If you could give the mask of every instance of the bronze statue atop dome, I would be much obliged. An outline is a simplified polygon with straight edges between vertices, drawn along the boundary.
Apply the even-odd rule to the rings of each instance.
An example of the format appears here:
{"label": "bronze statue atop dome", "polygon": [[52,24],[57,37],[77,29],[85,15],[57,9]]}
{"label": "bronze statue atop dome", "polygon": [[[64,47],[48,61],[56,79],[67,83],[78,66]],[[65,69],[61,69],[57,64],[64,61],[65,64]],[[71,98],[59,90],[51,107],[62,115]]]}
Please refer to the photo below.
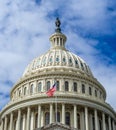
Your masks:
{"label": "bronze statue atop dome", "polygon": [[55,23],[56,27],[55,32],[61,33],[61,28],[60,27],[61,23],[58,17],[57,16]]}

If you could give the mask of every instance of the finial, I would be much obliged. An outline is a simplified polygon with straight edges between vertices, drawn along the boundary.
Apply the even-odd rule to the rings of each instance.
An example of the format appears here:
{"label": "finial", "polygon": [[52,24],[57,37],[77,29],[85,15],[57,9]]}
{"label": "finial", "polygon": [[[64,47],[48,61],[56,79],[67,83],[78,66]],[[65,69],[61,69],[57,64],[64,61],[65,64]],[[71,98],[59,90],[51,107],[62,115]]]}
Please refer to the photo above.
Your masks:
{"label": "finial", "polygon": [[55,32],[59,32],[60,33],[61,32],[61,28],[60,27],[61,23],[58,17],[57,16],[55,23],[56,27]]}

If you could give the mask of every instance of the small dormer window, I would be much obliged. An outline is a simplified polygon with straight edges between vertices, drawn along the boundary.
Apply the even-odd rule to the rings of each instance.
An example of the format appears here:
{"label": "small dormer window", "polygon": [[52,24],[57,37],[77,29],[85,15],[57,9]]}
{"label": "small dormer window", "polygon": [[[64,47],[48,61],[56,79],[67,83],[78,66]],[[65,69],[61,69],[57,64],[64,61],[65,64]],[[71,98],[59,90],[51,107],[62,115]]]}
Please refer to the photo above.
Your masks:
{"label": "small dormer window", "polygon": [[78,61],[76,59],[75,62],[76,66],[78,63]]}
{"label": "small dormer window", "polygon": [[63,62],[66,62],[65,56],[63,59]]}
{"label": "small dormer window", "polygon": [[72,63],[72,59],[70,57],[69,59],[69,63]]}
{"label": "small dormer window", "polygon": [[43,64],[45,64],[46,60],[46,56],[43,60]]}
{"label": "small dormer window", "polygon": [[59,62],[59,56],[57,56],[56,59],[57,62]]}
{"label": "small dormer window", "polygon": [[49,60],[51,63],[52,61],[52,55]]}
{"label": "small dormer window", "polygon": [[84,70],[84,67],[82,62],[81,65],[82,70]]}

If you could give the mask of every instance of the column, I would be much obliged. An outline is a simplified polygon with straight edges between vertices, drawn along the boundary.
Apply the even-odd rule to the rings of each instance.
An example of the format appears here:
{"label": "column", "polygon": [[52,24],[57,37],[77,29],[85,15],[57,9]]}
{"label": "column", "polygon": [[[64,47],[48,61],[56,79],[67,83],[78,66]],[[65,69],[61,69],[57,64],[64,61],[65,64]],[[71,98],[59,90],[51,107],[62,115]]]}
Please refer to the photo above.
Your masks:
{"label": "column", "polygon": [[23,114],[23,130],[25,130],[26,126],[26,114]]}
{"label": "column", "polygon": [[26,126],[26,130],[30,130],[30,107],[28,107],[27,112],[27,121]]}
{"label": "column", "polygon": [[21,130],[20,129],[21,124],[20,126],[21,123],[21,110],[19,108],[18,113],[17,124],[17,128],[16,126],[17,130]]}
{"label": "column", "polygon": [[115,126],[114,119],[113,120],[113,130],[115,130]]}
{"label": "column", "polygon": [[34,112],[32,110],[31,115],[31,120],[30,124],[31,126],[30,125],[31,130],[35,129],[34,128]]}
{"label": "column", "polygon": [[41,105],[38,105],[38,128],[42,127],[41,126]]}
{"label": "column", "polygon": [[53,121],[52,117],[53,115],[53,104],[50,104],[50,125]]}
{"label": "column", "polygon": [[85,107],[85,130],[89,130],[88,127],[88,109],[89,108]]}
{"label": "column", "polygon": [[77,118],[77,107],[78,106],[74,105],[74,128],[77,128],[77,121],[78,123]]}
{"label": "column", "polygon": [[13,130],[13,113],[11,113],[10,116],[10,130]]}
{"label": "column", "polygon": [[81,113],[81,122],[80,120],[81,128],[83,130],[85,130],[85,117],[84,119],[85,112],[83,110]]}
{"label": "column", "polygon": [[102,111],[102,118],[103,130],[106,130],[105,117],[105,115]]}
{"label": "column", "polygon": [[98,119],[97,110],[95,108],[94,112],[95,122],[95,130],[98,130]]}
{"label": "column", "polygon": [[65,124],[65,104],[62,104],[62,123]]}
{"label": "column", "polygon": [[109,130],[111,130],[111,117],[109,115],[108,120],[108,122]]}
{"label": "column", "polygon": [[3,123],[4,123],[2,118],[1,125],[1,130],[3,130]]}
{"label": "column", "polygon": [[[92,112],[89,116],[89,129],[91,130],[95,129],[93,127],[93,117]],[[94,125],[94,127],[95,127],[95,126]]]}
{"label": "column", "polygon": [[7,114],[5,117],[5,121],[4,130],[7,130]]}
{"label": "column", "polygon": [[64,91],[64,79],[61,79],[60,82],[60,91]]}

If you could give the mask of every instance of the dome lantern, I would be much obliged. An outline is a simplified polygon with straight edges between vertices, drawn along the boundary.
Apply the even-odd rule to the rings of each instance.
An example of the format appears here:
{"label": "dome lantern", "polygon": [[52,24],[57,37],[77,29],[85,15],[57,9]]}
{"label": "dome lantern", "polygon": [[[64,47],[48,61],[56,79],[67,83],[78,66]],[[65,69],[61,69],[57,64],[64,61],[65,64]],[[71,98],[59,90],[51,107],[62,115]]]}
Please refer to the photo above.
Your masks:
{"label": "dome lantern", "polygon": [[50,41],[52,46],[50,47],[53,49],[65,49],[65,43],[67,38],[66,37],[63,33],[62,35],[61,28],[60,27],[61,23],[59,19],[60,18],[56,18],[55,24],[56,26],[55,33],[50,36]]}

